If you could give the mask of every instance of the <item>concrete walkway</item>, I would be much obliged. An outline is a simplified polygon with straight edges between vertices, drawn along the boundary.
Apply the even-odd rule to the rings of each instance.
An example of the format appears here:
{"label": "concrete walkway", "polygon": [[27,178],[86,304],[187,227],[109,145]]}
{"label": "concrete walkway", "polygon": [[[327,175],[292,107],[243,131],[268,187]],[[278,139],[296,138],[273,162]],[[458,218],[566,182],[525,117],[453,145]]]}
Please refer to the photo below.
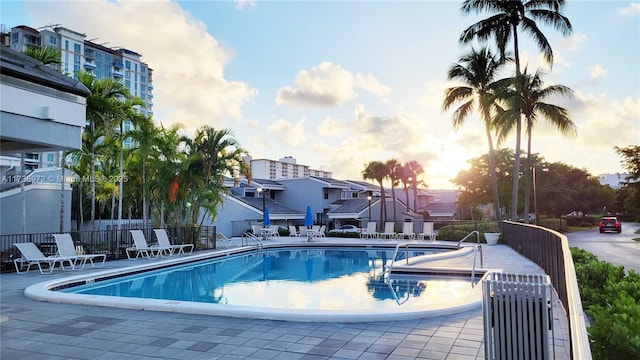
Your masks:
{"label": "concrete walkway", "polygon": [[[0,358],[28,360],[99,359],[340,359],[484,359],[483,326],[482,308],[451,315],[403,321],[355,323],[307,323],[222,317],[40,302],[24,297],[24,289],[30,285],[71,274],[56,270],[53,275],[42,275],[36,270],[24,275],[12,273],[0,275]],[[519,273],[543,273],[539,267],[504,245],[489,246],[483,245],[484,267]],[[566,317],[557,300],[554,309],[555,359],[568,359],[568,335]],[[104,269],[130,266],[146,260],[120,260],[107,262]],[[289,238],[281,238],[274,241],[291,242]],[[231,245],[238,246],[240,239],[235,239]],[[333,240],[327,241],[351,241],[345,239]],[[96,270],[85,268],[85,272]]]}

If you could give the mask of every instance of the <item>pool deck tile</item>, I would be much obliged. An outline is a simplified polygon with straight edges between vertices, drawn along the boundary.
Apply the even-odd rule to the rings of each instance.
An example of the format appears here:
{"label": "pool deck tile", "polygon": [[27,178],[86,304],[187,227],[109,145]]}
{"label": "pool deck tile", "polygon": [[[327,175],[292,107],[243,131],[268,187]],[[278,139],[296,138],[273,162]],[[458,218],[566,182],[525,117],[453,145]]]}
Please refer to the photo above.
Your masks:
{"label": "pool deck tile", "polygon": [[[0,359],[44,360],[73,359],[135,360],[140,359],[324,359],[414,359],[473,360],[484,359],[483,324],[482,309],[479,308],[455,314],[411,320],[361,323],[330,323],[294,322],[147,311],[42,302],[26,298],[23,294],[25,288],[33,284],[78,273],[57,271],[50,275],[43,275],[33,270],[25,275],[10,273],[0,275]],[[483,245],[484,268],[520,273],[544,273],[538,266],[504,245],[489,246]],[[554,310],[555,359],[568,359],[568,333],[566,317],[556,299]],[[110,261],[101,269],[84,268],[83,273],[147,263],[154,260],[137,259]],[[445,264],[455,267],[470,267],[473,259],[469,257],[450,260]],[[296,239],[282,237],[268,241],[288,243]],[[241,239],[234,239],[231,246],[239,246]],[[344,241],[328,238],[322,242]]]}

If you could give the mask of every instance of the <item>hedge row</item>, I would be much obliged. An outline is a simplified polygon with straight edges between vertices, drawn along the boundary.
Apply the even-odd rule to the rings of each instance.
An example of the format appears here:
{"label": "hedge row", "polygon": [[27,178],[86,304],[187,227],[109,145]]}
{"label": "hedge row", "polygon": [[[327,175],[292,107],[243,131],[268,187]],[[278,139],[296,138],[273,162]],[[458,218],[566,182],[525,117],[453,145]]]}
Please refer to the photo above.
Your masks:
{"label": "hedge row", "polygon": [[594,254],[578,248],[572,247],[571,251],[575,266],[577,279],[583,306],[591,324],[588,328],[591,344],[592,355],[595,360],[614,359],[640,359],[640,275],[632,269],[626,274],[623,266],[615,266],[608,262],[599,260]]}

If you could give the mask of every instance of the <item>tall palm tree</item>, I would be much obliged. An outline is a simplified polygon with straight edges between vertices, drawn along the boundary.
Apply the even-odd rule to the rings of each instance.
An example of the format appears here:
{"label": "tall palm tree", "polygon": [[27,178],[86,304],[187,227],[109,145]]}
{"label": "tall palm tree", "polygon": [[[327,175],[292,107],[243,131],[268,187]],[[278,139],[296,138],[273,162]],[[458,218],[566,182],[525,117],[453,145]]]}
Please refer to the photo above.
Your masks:
{"label": "tall palm tree", "polygon": [[460,58],[458,63],[452,65],[448,73],[448,80],[459,80],[466,85],[451,87],[446,90],[443,102],[443,111],[447,110],[456,103],[461,103],[453,114],[453,124],[456,129],[460,128],[474,109],[480,113],[489,149],[489,166],[495,219],[499,221],[502,217],[499,202],[494,149],[492,135],[494,128],[491,117],[501,111],[495,96],[496,77],[503,64],[496,55],[491,52],[489,48],[485,47],[478,51],[472,48],[470,53]]}
{"label": "tall palm tree", "polygon": [[385,164],[387,168],[387,178],[390,180],[392,193],[393,220],[395,221],[397,220],[396,197],[395,189],[399,184],[400,181],[401,165],[396,159],[389,159]]}
{"label": "tall palm tree", "polygon": [[557,96],[566,96],[572,98],[573,90],[563,85],[553,85],[545,86],[542,77],[543,73],[537,71],[533,74],[528,74],[526,67],[519,77],[499,81],[512,86],[501,86],[503,92],[500,96],[504,98],[509,107],[497,117],[497,122],[501,123],[502,131],[499,138],[504,139],[513,128],[513,118],[519,118],[522,113],[525,118],[527,141],[527,155],[525,167],[525,189],[524,206],[525,222],[529,221],[530,196],[531,192],[532,158],[532,132],[537,119],[541,117],[546,119],[557,128],[560,133],[564,135],[574,136],[577,132],[575,123],[570,118],[565,108],[544,101]]}
{"label": "tall palm tree", "polygon": [[367,180],[375,180],[378,182],[380,189],[381,203],[380,222],[381,224],[385,222],[387,218],[386,207],[386,197],[383,182],[387,175],[387,168],[385,164],[379,161],[372,161],[367,164],[362,172],[363,179]]}
{"label": "tall palm tree", "polygon": [[157,141],[150,156],[150,164],[149,168],[150,172],[148,188],[151,206],[157,209],[156,215],[161,228],[166,226],[166,218],[165,214],[170,202],[170,185],[172,181],[179,172],[184,159],[185,154],[179,150],[179,146],[181,139],[179,132],[183,127],[179,124],[175,124],[169,128],[165,128],[160,124]]}
{"label": "tall palm tree", "polygon": [[[85,71],[79,71],[76,76],[79,81],[92,92],[87,99],[86,114],[88,125],[83,131],[93,133],[103,127],[106,135],[110,135],[116,125],[122,109],[118,103],[121,99],[129,96],[128,90],[122,82],[109,78],[101,79],[97,79],[91,74]],[[95,202],[96,198],[95,179],[95,166],[96,162],[95,153],[95,142],[100,140],[94,136],[94,142],[92,145],[90,166],[91,178],[91,229],[95,232]]]}
{"label": "tall palm tree", "polygon": [[151,117],[149,116],[140,116],[135,123],[135,128],[128,133],[128,136],[132,139],[136,146],[135,151],[134,152],[139,159],[141,168],[142,186],[143,221],[145,228],[147,225],[149,216],[147,173],[147,165],[154,148],[158,145],[160,133],[158,128],[156,128]]}
{"label": "tall palm tree", "polygon": [[[470,26],[460,35],[459,41],[465,44],[477,39],[484,41],[494,38],[502,59],[506,58],[506,49],[509,42],[513,39],[513,44],[516,72],[516,77],[521,74],[520,66],[518,30],[519,28],[533,38],[537,46],[541,50],[546,61],[552,66],[553,62],[553,51],[542,31],[537,25],[536,20],[552,26],[566,37],[573,31],[570,21],[559,11],[565,6],[565,0],[475,0],[464,0],[460,10],[465,14],[472,12],[479,13],[484,11],[493,13],[493,15]],[[518,185],[519,181],[522,121],[519,117],[516,123],[516,151],[514,163],[514,175],[512,191],[512,209],[511,220],[517,220]]]}

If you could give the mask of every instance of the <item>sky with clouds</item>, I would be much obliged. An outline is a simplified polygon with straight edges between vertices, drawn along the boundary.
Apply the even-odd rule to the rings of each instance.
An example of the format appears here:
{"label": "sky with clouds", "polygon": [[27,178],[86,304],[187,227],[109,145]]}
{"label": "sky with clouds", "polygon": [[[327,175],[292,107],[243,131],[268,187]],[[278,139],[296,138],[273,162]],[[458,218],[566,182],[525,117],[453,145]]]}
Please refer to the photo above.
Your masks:
{"label": "sky with clouds", "polygon": [[[21,24],[37,28],[55,23],[85,34],[96,43],[127,48],[142,54],[144,60],[154,71],[154,119],[165,125],[181,123],[189,134],[202,125],[231,129],[238,141],[255,158],[277,159],[292,155],[299,163],[333,172],[334,178],[359,180],[365,164],[373,160],[385,161],[394,158],[401,162],[416,160],[425,167],[424,180],[431,189],[454,188],[450,181],[459,171],[468,167],[467,160],[487,152],[487,143],[477,115],[470,116],[461,129],[453,130],[451,112],[442,112],[444,89],[454,85],[446,80],[448,68],[471,49],[458,43],[460,32],[487,15],[461,14],[459,1],[156,1],[11,1],[0,2],[1,23],[10,28]],[[532,150],[551,162],[561,162],[587,170],[593,175],[624,171],[613,146],[640,145],[640,3],[636,1],[567,1],[564,13],[574,26],[572,36],[566,37],[540,23],[554,51],[553,68],[545,64],[529,37],[521,36],[521,62],[531,70],[543,70],[545,84],[561,84],[574,89],[574,97],[548,100],[567,109],[578,130],[576,137],[564,137],[542,119],[535,125]],[[511,136],[501,146],[515,148],[515,139]]]}

